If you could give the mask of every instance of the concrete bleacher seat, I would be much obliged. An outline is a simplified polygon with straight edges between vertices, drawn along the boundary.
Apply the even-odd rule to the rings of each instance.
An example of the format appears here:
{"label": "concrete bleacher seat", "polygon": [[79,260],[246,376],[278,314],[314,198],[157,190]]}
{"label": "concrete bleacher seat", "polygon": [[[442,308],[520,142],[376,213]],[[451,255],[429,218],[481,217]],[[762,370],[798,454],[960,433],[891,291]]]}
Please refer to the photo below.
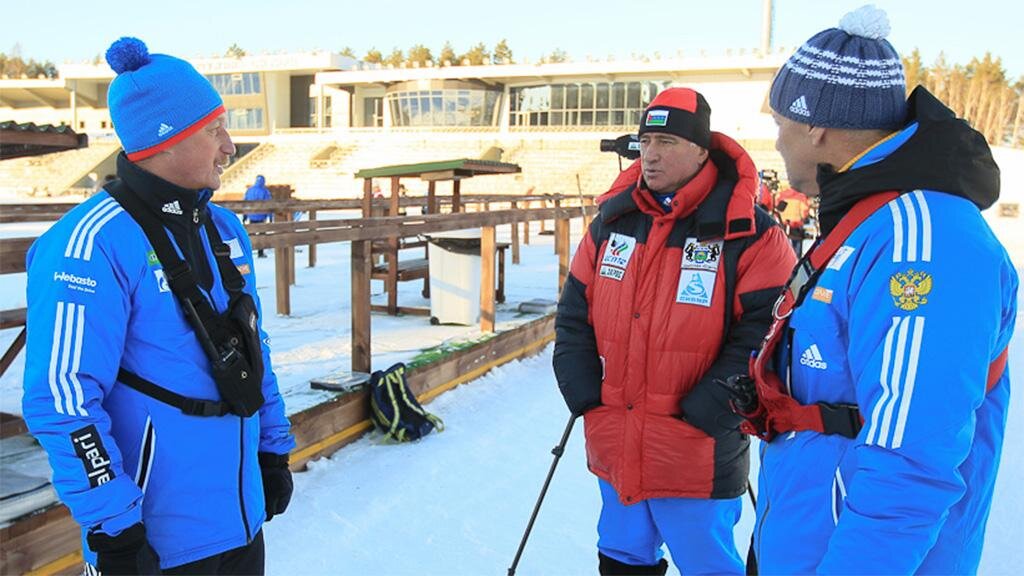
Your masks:
{"label": "concrete bleacher seat", "polygon": [[98,166],[121,149],[116,141],[99,141],[90,142],[88,147],[39,156],[11,159],[0,162],[0,195],[39,196],[59,196],[64,194]]}

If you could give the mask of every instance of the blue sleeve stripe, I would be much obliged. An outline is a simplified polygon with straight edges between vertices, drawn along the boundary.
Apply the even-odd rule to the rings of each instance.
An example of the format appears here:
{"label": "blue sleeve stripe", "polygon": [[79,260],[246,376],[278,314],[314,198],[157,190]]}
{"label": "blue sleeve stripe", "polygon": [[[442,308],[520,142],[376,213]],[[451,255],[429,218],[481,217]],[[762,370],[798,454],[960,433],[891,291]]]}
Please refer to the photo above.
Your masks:
{"label": "blue sleeve stripe", "polygon": [[84,397],[82,387],[77,375],[80,368],[84,326],[85,305],[58,301],[56,315],[48,376],[49,386],[54,399],[54,406],[57,413],[70,415],[89,416],[83,405]]}
{"label": "blue sleeve stripe", "polygon": [[[907,417],[915,386],[925,319],[921,317],[894,317],[886,337],[880,376],[883,393],[872,410],[870,426],[864,444],[873,444],[894,449],[901,446],[906,426]],[[908,342],[908,334],[912,322],[913,333]],[[907,372],[904,379],[904,368]],[[893,436],[890,443],[890,432]],[[899,403],[899,411],[895,410]],[[893,343],[894,338],[896,343],[894,348]]]}
{"label": "blue sleeve stripe", "polygon": [[96,205],[78,222],[69,239],[64,255],[67,258],[90,260],[95,235],[104,224],[123,210],[113,198],[107,198]]}

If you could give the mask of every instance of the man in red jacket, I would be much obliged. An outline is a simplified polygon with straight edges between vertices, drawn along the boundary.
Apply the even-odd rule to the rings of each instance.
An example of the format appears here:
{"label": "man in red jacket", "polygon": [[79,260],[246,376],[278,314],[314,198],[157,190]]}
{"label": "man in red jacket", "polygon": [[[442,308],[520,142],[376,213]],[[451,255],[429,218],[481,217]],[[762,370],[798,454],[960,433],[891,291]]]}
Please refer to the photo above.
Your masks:
{"label": "man in red jacket", "polygon": [[682,573],[743,574],[744,568],[732,539],[748,477],[748,442],[738,430],[739,421],[728,405],[728,392],[715,381],[746,370],[749,357],[770,325],[772,305],[796,260],[784,233],[767,213],[755,206],[758,178],[752,159],[733,139],[710,131],[710,108],[701,94],[687,88],[671,88],[659,93],[644,113],[639,130],[642,157],[618,177],[577,250],[557,310],[554,368],[561,391],[572,414],[584,415],[588,468],[598,477],[603,504],[598,526],[600,574],[664,574],[663,542]]}

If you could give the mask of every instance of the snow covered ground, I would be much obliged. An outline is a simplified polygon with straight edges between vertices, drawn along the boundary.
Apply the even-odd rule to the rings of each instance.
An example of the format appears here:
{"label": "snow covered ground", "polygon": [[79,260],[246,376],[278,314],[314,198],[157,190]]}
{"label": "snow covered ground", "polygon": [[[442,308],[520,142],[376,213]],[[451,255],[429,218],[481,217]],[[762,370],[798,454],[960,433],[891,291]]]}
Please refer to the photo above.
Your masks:
{"label": "snow covered ground", "polygon": [[[498,368],[479,379],[440,396],[427,407],[445,420],[447,430],[410,445],[385,445],[372,433],[328,458],[311,463],[308,471],[295,475],[295,495],[287,514],[266,525],[268,574],[478,575],[503,573],[510,564],[552,458],[550,449],[557,443],[568,417],[552,375],[550,346],[540,355]],[[273,257],[257,261],[257,275],[265,312],[265,327],[273,339],[273,360],[291,413],[321,401],[328,393],[310,391],[308,379],[348,367],[350,322],[348,244],[330,244],[318,248],[318,267],[304,268],[306,253],[297,254],[297,284],[292,291],[292,317],[274,316]],[[599,502],[596,480],[586,471],[581,429],[572,434],[519,567],[520,575],[589,574],[596,572],[596,524]],[[1016,552],[1023,535],[1024,491],[1019,484],[1024,475],[1024,399],[1013,394],[1006,444],[980,573],[1007,574],[1019,572]],[[422,348],[480,336],[476,327],[432,327],[424,317],[392,318],[374,314],[372,330],[375,368],[414,357]],[[517,303],[537,297],[554,299],[558,269],[549,236],[538,236],[535,223],[530,247],[523,246],[523,265],[507,267],[508,303],[498,308],[499,330],[531,319],[515,312]],[[1024,204],[1024,151],[996,151],[1004,172],[1003,200]],[[985,215],[1010,250],[1019,269],[1024,267],[1024,227],[1021,220]],[[0,411],[19,413],[24,354],[0,380]],[[0,309],[25,305],[24,275],[0,275]],[[1018,316],[1018,334],[1009,353],[1013,383],[1024,383],[1024,317]],[[399,302],[404,305],[429,305],[419,294],[421,282],[400,283]],[[37,235],[47,226],[41,224],[0,225],[0,237]],[[747,501],[736,535],[737,546],[744,552],[754,520]],[[380,282],[373,282],[375,302],[384,302]],[[15,334],[0,331],[0,347],[5,347]],[[573,235],[574,243],[580,233],[578,222]],[[499,240],[509,232],[500,227]]]}

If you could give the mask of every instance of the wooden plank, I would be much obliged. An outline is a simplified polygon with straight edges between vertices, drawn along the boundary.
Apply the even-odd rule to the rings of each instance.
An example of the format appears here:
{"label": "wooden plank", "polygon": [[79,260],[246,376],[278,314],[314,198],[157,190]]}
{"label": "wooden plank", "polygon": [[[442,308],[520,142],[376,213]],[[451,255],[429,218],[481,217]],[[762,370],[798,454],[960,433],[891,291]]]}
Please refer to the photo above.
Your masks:
{"label": "wooden plank", "polygon": [[495,326],[495,266],[496,230],[494,226],[484,226],[481,231],[481,280],[480,303],[480,326],[482,332],[494,332]]}
{"label": "wooden plank", "polygon": [[436,182],[432,180],[428,182],[428,191],[427,200],[426,213],[431,214],[438,213],[438,205],[436,191]]}
{"label": "wooden plank", "polygon": [[6,329],[13,328],[25,325],[27,316],[27,308],[17,308],[19,309],[0,310],[0,329]]}
{"label": "wooden plank", "polygon": [[27,433],[27,427],[23,419],[19,416],[3,412],[0,412],[0,438],[6,438]]}
{"label": "wooden plank", "polygon": [[23,327],[0,359],[0,376],[2,376],[13,362],[25,344],[26,338],[26,329]]}
{"label": "wooden plank", "polygon": [[[390,315],[397,315],[430,316],[430,309],[428,308],[403,306],[397,306],[395,313]],[[390,314],[389,309],[387,305],[371,305],[371,311]]]}
{"label": "wooden plank", "polygon": [[570,219],[558,219],[555,223],[555,233],[556,241],[555,243],[558,248],[558,265],[559,269],[558,284],[558,293],[560,294],[568,275],[570,263],[569,255],[570,249],[570,241],[569,237]]}
{"label": "wooden plank", "polygon": [[25,258],[27,251],[36,238],[30,237],[21,237],[17,238],[10,238],[0,239],[0,274],[18,273],[26,271]]}
{"label": "wooden plank", "polygon": [[461,180],[453,180],[452,191],[452,213],[458,213],[462,211],[461,188]]}
{"label": "wooden plank", "polygon": [[[555,236],[553,246],[553,254],[559,254],[559,246],[560,236],[558,233],[558,222],[557,218],[553,223],[555,230],[554,229]],[[554,201],[555,208],[557,209],[561,207],[561,199],[557,197]]]}
{"label": "wooden plank", "polygon": [[[65,506],[57,504],[41,512],[18,520],[0,530],[0,574],[24,574],[62,559],[80,549],[81,535],[78,525],[73,519]],[[82,565],[77,565],[79,573]]]}
{"label": "wooden plank", "polygon": [[351,370],[359,372],[371,372],[371,320],[370,313],[371,298],[370,294],[371,276],[371,257],[370,240],[352,242],[351,247],[351,333]]}

